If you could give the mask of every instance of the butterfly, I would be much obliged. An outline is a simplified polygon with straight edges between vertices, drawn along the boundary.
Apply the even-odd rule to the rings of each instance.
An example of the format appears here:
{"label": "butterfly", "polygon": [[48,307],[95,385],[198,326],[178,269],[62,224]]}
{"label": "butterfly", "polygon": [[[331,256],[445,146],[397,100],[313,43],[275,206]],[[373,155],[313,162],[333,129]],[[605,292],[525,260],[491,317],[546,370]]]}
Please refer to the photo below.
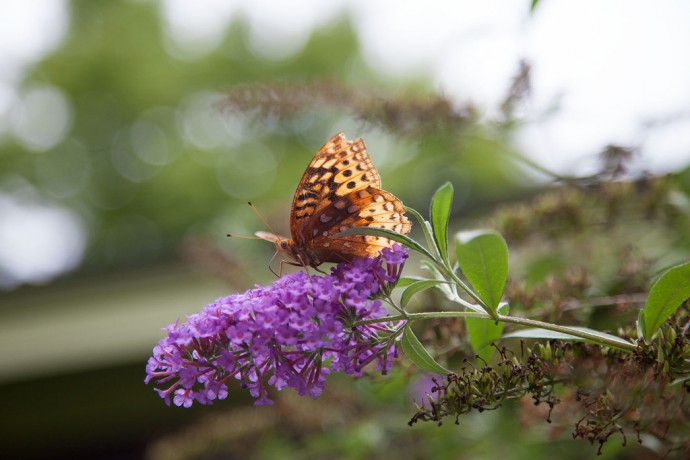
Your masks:
{"label": "butterfly", "polygon": [[316,154],[309,164],[300,181],[293,198],[290,216],[291,239],[264,231],[255,232],[257,237],[274,243],[278,252],[287,256],[293,265],[316,267],[325,262],[346,262],[358,257],[374,257],[384,248],[390,247],[394,242],[386,238],[368,235],[333,236],[352,227],[373,227],[389,229],[401,234],[408,234],[412,224],[404,215],[405,209],[401,201],[391,194],[381,189],[380,177],[369,156],[362,138],[348,141],[343,133],[338,133],[331,138]]}

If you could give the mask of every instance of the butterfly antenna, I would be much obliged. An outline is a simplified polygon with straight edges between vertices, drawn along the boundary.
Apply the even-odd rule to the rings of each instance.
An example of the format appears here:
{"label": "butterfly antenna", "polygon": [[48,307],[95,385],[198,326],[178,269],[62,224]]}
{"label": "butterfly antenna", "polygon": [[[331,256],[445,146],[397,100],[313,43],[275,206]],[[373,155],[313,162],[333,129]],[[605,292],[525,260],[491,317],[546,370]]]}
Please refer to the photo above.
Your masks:
{"label": "butterfly antenna", "polygon": [[252,203],[251,201],[247,201],[248,204],[254,212],[259,218],[273,234],[277,234],[276,233],[272,228],[264,217],[263,217]]}
{"label": "butterfly antenna", "polygon": [[[275,231],[271,227],[263,216],[259,212],[250,200],[247,202],[253,211],[266,226],[271,232],[275,234]],[[231,237],[249,239],[264,239],[256,236],[248,236],[233,234],[231,233],[226,235],[227,237]]]}
{"label": "butterfly antenna", "polygon": [[256,236],[247,236],[230,233],[225,236],[230,237],[247,239],[262,239]]}

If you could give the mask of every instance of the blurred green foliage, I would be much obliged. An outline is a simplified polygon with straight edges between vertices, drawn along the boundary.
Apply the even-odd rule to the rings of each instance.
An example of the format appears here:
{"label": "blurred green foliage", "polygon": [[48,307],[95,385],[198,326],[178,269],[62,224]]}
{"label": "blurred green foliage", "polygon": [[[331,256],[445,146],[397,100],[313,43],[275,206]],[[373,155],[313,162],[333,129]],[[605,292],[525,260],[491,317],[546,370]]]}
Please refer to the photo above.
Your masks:
{"label": "blurred green foliage", "polygon": [[[553,279],[571,287],[573,266],[594,268],[585,287],[600,296],[639,291],[655,271],[688,254],[687,198],[690,193],[690,168],[681,174],[659,201],[643,196],[664,208],[647,221],[642,209],[629,209],[631,193],[613,199],[595,189],[569,191],[565,198],[557,192],[528,200],[540,190],[517,165],[509,137],[515,120],[484,122],[472,106],[459,107],[432,93],[425,74],[385,78],[366,68],[351,24],[346,17],[315,31],[303,49],[287,59],[268,60],[253,53],[248,45],[248,24],[232,21],[220,46],[196,58],[176,58],[167,49],[157,3],[72,1],[70,31],[61,46],[31,69],[22,83],[22,90],[48,85],[63,94],[70,107],[71,125],[63,141],[46,151],[34,151],[9,135],[2,139],[0,190],[12,193],[11,182],[19,176],[34,186],[43,201],[72,208],[88,226],[86,259],[75,272],[64,276],[75,290],[74,303],[66,318],[94,308],[92,303],[79,304],[79,288],[134,269],[195,265],[239,290],[272,278],[266,266],[274,248],[264,243],[225,239],[226,232],[250,235],[263,225],[245,204],[251,198],[276,230],[286,233],[289,207],[295,187],[312,155],[335,131],[365,139],[386,188],[412,207],[425,212],[432,192],[447,179],[455,185],[453,225],[457,229],[489,224],[505,233],[511,247],[512,292],[525,307],[546,308],[552,299],[538,288]],[[561,458],[584,458],[595,452],[585,444],[573,442],[541,425],[520,421],[520,405],[462,420],[459,426],[407,428],[409,376],[402,371],[382,382],[334,383],[332,391],[321,400],[304,402],[309,414],[289,395],[274,408],[243,408],[198,425],[209,439],[194,434],[194,425],[170,435],[170,428],[194,418],[182,409],[165,409],[151,389],[143,385],[145,349],[127,355],[141,372],[107,358],[84,373],[3,384],[0,406],[13,428],[0,434],[0,450],[14,458],[109,456],[94,444],[101,439],[128,458],[138,458],[147,447],[151,458],[168,458],[170,444],[181,458],[211,458],[215,448],[228,458],[389,458],[391,454],[413,458],[532,458],[556,454]],[[53,287],[19,289],[4,301],[40,291],[47,306]],[[150,348],[159,337],[157,328],[176,319],[172,316],[151,320]],[[598,324],[618,324],[621,318],[597,311],[589,319]],[[248,431],[252,445],[222,430],[225,425]],[[614,225],[607,225],[612,202],[624,217]],[[239,405],[237,391],[215,410]],[[616,456],[617,447],[610,442],[603,458],[635,458]],[[189,314],[214,298],[183,306]],[[31,441],[50,431],[49,446]],[[255,420],[257,431],[241,426],[245,418]],[[592,196],[604,197],[592,208]],[[309,415],[311,425],[297,423]],[[665,226],[652,218],[661,215]]]}
{"label": "blurred green foliage", "polygon": [[[370,72],[359,57],[359,45],[347,19],[317,30],[303,49],[288,59],[270,62],[255,55],[247,47],[247,25],[240,21],[231,23],[219,48],[190,61],[177,59],[167,52],[155,2],[103,3],[76,1],[72,4],[70,32],[60,47],[30,70],[23,83],[24,89],[47,84],[62,93],[70,106],[72,124],[64,140],[47,151],[33,152],[6,138],[0,168],[28,179],[46,201],[56,201],[77,211],[88,226],[89,246],[81,272],[106,271],[170,261],[182,237],[189,234],[209,234],[219,242],[227,231],[250,234],[263,226],[244,205],[247,199],[253,198],[277,228],[285,230],[291,196],[303,170],[313,154],[333,133],[344,129],[350,138],[364,137],[388,188],[412,206],[424,208],[430,192],[445,178],[458,183],[460,203],[477,208],[487,201],[496,201],[514,191],[520,173],[509,171],[501,152],[509,148],[484,127],[478,127],[470,116],[462,118],[461,134],[455,125],[440,136],[438,123],[423,133],[402,139],[395,137],[405,133],[400,114],[416,113],[424,103],[428,123],[441,108],[446,113],[453,108],[433,106],[422,75],[388,82]],[[249,86],[267,82],[304,97],[293,105],[283,99],[272,103],[274,109],[286,112],[277,117],[260,116],[250,107],[225,107],[223,91],[240,92]],[[341,99],[317,107],[319,90],[326,99],[345,92]],[[242,255],[242,265],[251,257],[234,243],[221,242]],[[414,168],[414,188],[409,187],[410,168]],[[325,79],[334,83],[329,89],[319,86]]]}

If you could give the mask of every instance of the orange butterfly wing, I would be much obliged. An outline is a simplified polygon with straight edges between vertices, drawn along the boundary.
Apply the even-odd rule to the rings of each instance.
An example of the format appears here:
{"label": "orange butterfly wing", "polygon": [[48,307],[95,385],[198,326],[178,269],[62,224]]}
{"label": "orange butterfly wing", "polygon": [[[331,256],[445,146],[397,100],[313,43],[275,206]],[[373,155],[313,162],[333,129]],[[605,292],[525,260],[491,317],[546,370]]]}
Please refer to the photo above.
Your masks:
{"label": "orange butterfly wing", "polygon": [[380,188],[381,184],[380,178],[367,152],[362,140],[347,141],[343,133],[338,133],[331,138],[316,154],[306,169],[294,195],[290,217],[290,228],[292,236],[295,241],[305,242],[312,237],[308,234],[303,234],[304,229],[316,224],[312,218],[318,212],[349,192],[369,186]]}
{"label": "orange butterfly wing", "polygon": [[381,185],[380,177],[373,164],[361,139],[347,141],[343,133],[338,133],[329,140],[312,159],[299,184],[292,203],[290,225],[293,246],[301,248],[311,255],[308,259],[320,262],[339,262],[376,254],[382,249],[394,243],[386,238],[361,235],[333,238],[332,236],[348,228],[368,226],[386,228],[404,234],[409,233],[411,224],[404,214],[404,208],[401,202],[391,194],[380,189]]}
{"label": "orange butterfly wing", "polygon": [[[331,238],[332,236],[349,228],[356,227],[370,227],[385,228],[403,234],[409,233],[412,225],[404,215],[405,210],[401,201],[388,192],[370,187],[351,193],[341,198],[334,205],[323,209],[315,218],[320,220],[334,216],[335,224],[314,237],[313,246],[319,260],[323,262],[340,262],[350,260],[354,257],[376,256],[383,248],[391,246],[394,242],[386,238],[367,235],[356,235]],[[348,212],[344,215],[340,212],[334,212],[343,201]]]}

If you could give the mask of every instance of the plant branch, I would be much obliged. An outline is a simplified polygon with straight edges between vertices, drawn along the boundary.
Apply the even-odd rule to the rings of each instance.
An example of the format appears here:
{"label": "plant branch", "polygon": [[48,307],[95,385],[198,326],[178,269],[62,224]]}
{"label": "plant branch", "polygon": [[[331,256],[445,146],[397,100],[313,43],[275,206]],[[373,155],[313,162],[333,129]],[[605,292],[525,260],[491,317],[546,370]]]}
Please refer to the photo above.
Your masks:
{"label": "plant branch", "polygon": [[410,313],[394,316],[363,321],[359,324],[368,324],[380,322],[407,320],[408,321],[413,321],[438,318],[476,318],[533,327],[557,332],[588,340],[595,343],[613,348],[631,352],[637,349],[636,345],[606,338],[595,333],[573,328],[566,326],[562,326],[531,319],[497,314],[497,318],[493,318],[487,314],[476,312],[438,312]]}

